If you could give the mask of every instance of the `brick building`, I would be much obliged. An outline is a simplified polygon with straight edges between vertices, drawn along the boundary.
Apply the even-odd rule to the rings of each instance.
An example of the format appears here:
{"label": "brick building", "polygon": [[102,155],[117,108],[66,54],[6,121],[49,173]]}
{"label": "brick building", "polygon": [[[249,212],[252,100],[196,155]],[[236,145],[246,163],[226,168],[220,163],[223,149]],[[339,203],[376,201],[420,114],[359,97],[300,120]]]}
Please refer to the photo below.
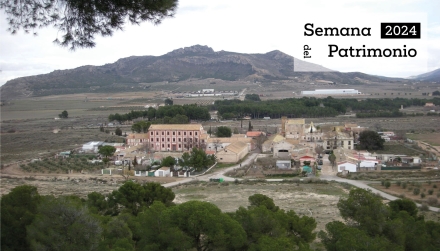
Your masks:
{"label": "brick building", "polygon": [[154,151],[187,151],[195,147],[200,147],[204,148],[206,143],[206,137],[205,133],[201,124],[158,124],[154,125],[151,125],[149,129],[150,145],[150,149]]}

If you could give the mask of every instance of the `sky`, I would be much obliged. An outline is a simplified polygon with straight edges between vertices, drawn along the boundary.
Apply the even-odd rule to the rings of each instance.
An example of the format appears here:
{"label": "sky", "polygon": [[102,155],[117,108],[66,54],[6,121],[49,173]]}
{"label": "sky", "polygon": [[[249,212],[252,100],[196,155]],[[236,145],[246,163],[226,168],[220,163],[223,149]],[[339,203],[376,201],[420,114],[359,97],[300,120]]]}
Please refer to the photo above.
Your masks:
{"label": "sky", "polygon": [[[302,1],[274,0],[270,1],[196,0],[180,0],[174,17],[166,19],[158,26],[147,22],[137,25],[126,24],[123,31],[116,31],[112,37],[95,37],[95,48],[79,49],[72,51],[65,47],[61,47],[51,42],[61,35],[55,28],[49,27],[37,30],[37,37],[20,31],[15,35],[8,34],[4,11],[0,10],[0,86],[14,78],[50,73],[55,70],[71,69],[84,65],[102,65],[114,62],[123,57],[149,55],[160,56],[173,50],[198,44],[208,46],[217,51],[221,50],[244,53],[265,53],[275,50],[279,50],[296,58],[342,72],[363,72],[369,74],[393,77],[407,77],[420,74],[440,68],[440,1],[436,0],[356,0],[314,0]],[[330,44],[336,45],[340,48],[363,48],[396,49],[411,48],[417,51],[417,56],[401,58],[344,58],[339,56],[329,57]],[[380,39],[380,22],[421,22],[421,39]],[[371,36],[351,37],[304,36],[306,23],[314,23],[314,28],[321,27],[363,27],[370,28]],[[304,45],[309,45],[311,58],[304,59]]]}

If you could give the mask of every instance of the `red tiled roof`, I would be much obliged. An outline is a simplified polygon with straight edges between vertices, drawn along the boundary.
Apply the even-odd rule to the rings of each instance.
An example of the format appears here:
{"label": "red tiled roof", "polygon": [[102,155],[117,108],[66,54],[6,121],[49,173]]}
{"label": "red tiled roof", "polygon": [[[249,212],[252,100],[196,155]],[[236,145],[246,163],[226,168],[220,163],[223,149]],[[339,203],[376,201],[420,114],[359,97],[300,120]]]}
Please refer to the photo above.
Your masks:
{"label": "red tiled roof", "polygon": [[248,131],[246,134],[246,136],[251,137],[257,137],[261,135],[263,133],[260,131]]}

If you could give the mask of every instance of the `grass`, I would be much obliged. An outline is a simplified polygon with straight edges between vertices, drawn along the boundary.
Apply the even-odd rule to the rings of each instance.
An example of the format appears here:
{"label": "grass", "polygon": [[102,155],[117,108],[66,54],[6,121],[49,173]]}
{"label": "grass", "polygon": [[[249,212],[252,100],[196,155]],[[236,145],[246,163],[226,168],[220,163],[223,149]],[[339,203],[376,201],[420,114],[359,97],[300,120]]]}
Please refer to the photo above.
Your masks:
{"label": "grass", "polygon": [[384,145],[384,149],[382,150],[377,150],[373,152],[376,152],[378,154],[404,154],[410,156],[418,155],[422,153],[424,153],[424,151],[408,147],[406,147],[400,144],[396,143],[385,143]]}

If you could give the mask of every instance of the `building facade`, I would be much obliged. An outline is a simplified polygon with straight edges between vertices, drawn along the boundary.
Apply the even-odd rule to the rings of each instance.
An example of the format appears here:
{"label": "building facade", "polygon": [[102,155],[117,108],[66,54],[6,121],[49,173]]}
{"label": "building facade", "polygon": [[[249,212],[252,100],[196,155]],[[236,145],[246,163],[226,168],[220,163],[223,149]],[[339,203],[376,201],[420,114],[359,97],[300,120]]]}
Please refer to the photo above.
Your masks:
{"label": "building facade", "polygon": [[144,145],[148,143],[149,135],[148,133],[135,133],[128,135],[126,139],[126,144],[129,146],[133,146]]}
{"label": "building facade", "polygon": [[149,144],[151,150],[156,151],[188,151],[195,147],[201,148],[199,147],[205,148],[206,140],[205,133],[201,124],[158,124],[154,125],[151,125],[149,129],[149,137],[150,139]]}

